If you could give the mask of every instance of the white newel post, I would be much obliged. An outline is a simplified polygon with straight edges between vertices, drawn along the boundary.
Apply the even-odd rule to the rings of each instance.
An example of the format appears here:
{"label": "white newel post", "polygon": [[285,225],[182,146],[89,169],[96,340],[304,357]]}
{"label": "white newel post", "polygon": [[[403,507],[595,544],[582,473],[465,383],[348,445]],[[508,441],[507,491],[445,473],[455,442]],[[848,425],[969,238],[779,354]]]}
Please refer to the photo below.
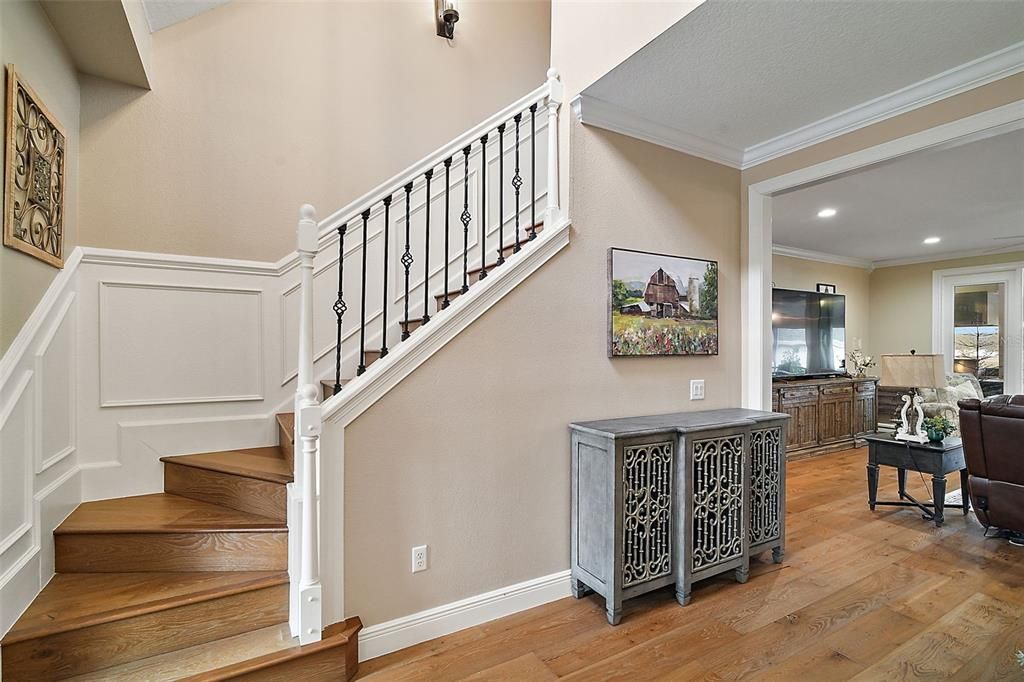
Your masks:
{"label": "white newel post", "polygon": [[318,247],[318,229],[313,205],[305,204],[300,210],[297,237],[301,283],[301,303],[299,327],[299,354],[297,387],[295,404],[296,456],[295,479],[300,491],[301,510],[299,604],[298,608],[299,636],[300,645],[321,640],[322,620],[322,591],[319,574],[319,541],[317,491],[317,456],[322,423],[321,410],[313,380],[313,282],[314,260]]}
{"label": "white newel post", "polygon": [[545,229],[551,229],[560,216],[559,195],[559,170],[558,165],[559,143],[558,111],[563,99],[563,88],[556,69],[550,68],[547,72],[548,97],[546,106],[548,118],[547,182],[548,186],[547,197],[547,206],[545,212]]}

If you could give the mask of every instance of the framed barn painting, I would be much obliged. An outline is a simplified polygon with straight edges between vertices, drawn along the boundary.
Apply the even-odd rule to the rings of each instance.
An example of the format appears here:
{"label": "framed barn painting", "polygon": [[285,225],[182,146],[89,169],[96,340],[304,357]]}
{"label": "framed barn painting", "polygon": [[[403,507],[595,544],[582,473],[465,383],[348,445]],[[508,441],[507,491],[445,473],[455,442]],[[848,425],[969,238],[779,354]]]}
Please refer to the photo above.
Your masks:
{"label": "framed barn painting", "polygon": [[12,65],[8,64],[7,71],[5,144],[4,245],[26,253],[59,268],[64,266],[64,221],[66,134],[63,128],[28,84],[23,81]]}
{"label": "framed barn painting", "polygon": [[609,304],[609,356],[719,355],[718,305],[718,263],[713,261],[624,249],[612,248],[609,252],[610,289]]}

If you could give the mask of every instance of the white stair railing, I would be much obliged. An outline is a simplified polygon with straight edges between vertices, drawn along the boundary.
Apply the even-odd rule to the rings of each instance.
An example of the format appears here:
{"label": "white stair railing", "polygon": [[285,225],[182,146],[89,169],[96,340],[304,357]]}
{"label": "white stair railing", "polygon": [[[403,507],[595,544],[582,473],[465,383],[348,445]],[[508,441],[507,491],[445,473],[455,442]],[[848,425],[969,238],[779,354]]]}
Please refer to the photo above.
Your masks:
{"label": "white stair railing", "polygon": [[[360,301],[360,315],[366,311],[368,219],[375,207],[384,206],[383,328],[378,358],[387,355],[388,332],[402,331],[399,344],[416,335],[410,333],[410,267],[414,261],[409,246],[410,198],[414,188],[424,187],[427,204],[425,249],[419,267],[424,268],[422,325],[431,321],[427,308],[435,289],[442,295],[450,289],[448,242],[444,249],[444,278],[430,275],[430,180],[436,177],[444,180],[445,213],[447,217],[450,192],[457,207],[464,207],[458,226],[452,225],[455,257],[461,248],[462,292],[467,294],[469,222],[481,219],[469,211],[468,178],[471,148],[479,149],[479,165],[486,176],[487,155],[497,140],[499,159],[506,136],[514,153],[510,177],[499,176],[499,182],[508,181],[508,187],[498,187],[497,206],[507,201],[514,206],[515,250],[526,249],[537,239],[536,148],[537,119],[547,112],[546,203],[542,217],[546,228],[553,229],[562,217],[558,189],[559,172],[558,118],[564,92],[555,69],[548,70],[546,83],[317,225],[314,206],[302,205],[297,235],[301,293],[298,354],[298,375],[295,399],[295,481],[289,513],[290,540],[299,544],[290,554],[290,571],[293,581],[290,620],[293,632],[303,644],[320,641],[324,615],[319,559],[322,542],[319,529],[318,478],[322,414],[314,373],[313,324],[313,286],[314,260],[326,235],[338,232],[338,299],[333,308],[337,316],[335,392],[342,390],[342,318],[348,307],[343,296]],[[404,319],[388,324],[388,216],[405,210],[405,249],[401,262],[404,269]],[[354,294],[342,291],[346,231],[361,228],[361,289]],[[486,178],[479,205],[482,215],[480,268],[487,274],[487,254],[483,252],[488,225]],[[360,319],[357,375],[364,374],[367,354],[365,343],[367,321]],[[500,238],[507,218],[499,210],[499,242],[491,245],[491,252],[502,254],[513,245]],[[460,176],[448,179],[453,161],[462,160]],[[529,147],[520,148],[520,127],[529,134]],[[449,302],[447,295],[434,324],[440,324]],[[527,205],[520,207],[520,192],[525,187],[530,198]],[[326,484],[324,494],[342,495],[343,491]],[[331,499],[333,508],[344,509],[342,502]],[[520,228],[521,217],[530,221]],[[495,267],[503,266],[503,254]],[[331,580],[339,580],[332,570]]]}

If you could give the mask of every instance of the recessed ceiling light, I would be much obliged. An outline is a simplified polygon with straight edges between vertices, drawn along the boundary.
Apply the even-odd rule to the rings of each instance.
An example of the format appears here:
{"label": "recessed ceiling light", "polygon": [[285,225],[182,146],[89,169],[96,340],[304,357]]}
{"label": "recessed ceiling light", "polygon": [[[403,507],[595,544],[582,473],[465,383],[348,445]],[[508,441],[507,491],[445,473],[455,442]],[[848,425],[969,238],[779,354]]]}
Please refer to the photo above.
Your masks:
{"label": "recessed ceiling light", "polygon": [[837,210],[833,208],[824,208],[817,213],[818,218],[829,218],[834,216],[837,214]]}
{"label": "recessed ceiling light", "polygon": [[927,245],[937,244],[941,241],[941,237],[933,236],[932,237],[928,237],[923,240],[923,243]]}

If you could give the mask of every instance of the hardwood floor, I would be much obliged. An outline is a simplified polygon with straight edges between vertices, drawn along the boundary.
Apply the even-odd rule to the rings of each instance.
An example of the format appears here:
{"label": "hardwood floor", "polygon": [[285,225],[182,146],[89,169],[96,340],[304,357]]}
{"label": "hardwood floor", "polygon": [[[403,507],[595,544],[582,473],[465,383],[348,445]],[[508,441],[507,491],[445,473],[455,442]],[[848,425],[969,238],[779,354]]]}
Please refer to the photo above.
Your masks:
{"label": "hardwood floor", "polygon": [[[913,509],[886,507],[870,512],[866,500],[866,450],[854,450],[788,464],[787,551],[782,565],[771,564],[770,552],[752,563],[750,582],[741,586],[726,576],[696,584],[691,606],[679,607],[670,588],[626,602],[621,626],[608,626],[601,598],[565,599],[361,663],[359,679],[374,680],[722,680],[745,679],[776,680],[1024,680],[1024,669],[1015,662],[1015,651],[1024,648],[1024,550],[999,539],[986,539],[974,515],[946,509],[946,525],[939,530]],[[918,499],[930,500],[930,482],[910,473],[907,490]],[[896,471],[883,471],[878,499],[896,497]]]}

